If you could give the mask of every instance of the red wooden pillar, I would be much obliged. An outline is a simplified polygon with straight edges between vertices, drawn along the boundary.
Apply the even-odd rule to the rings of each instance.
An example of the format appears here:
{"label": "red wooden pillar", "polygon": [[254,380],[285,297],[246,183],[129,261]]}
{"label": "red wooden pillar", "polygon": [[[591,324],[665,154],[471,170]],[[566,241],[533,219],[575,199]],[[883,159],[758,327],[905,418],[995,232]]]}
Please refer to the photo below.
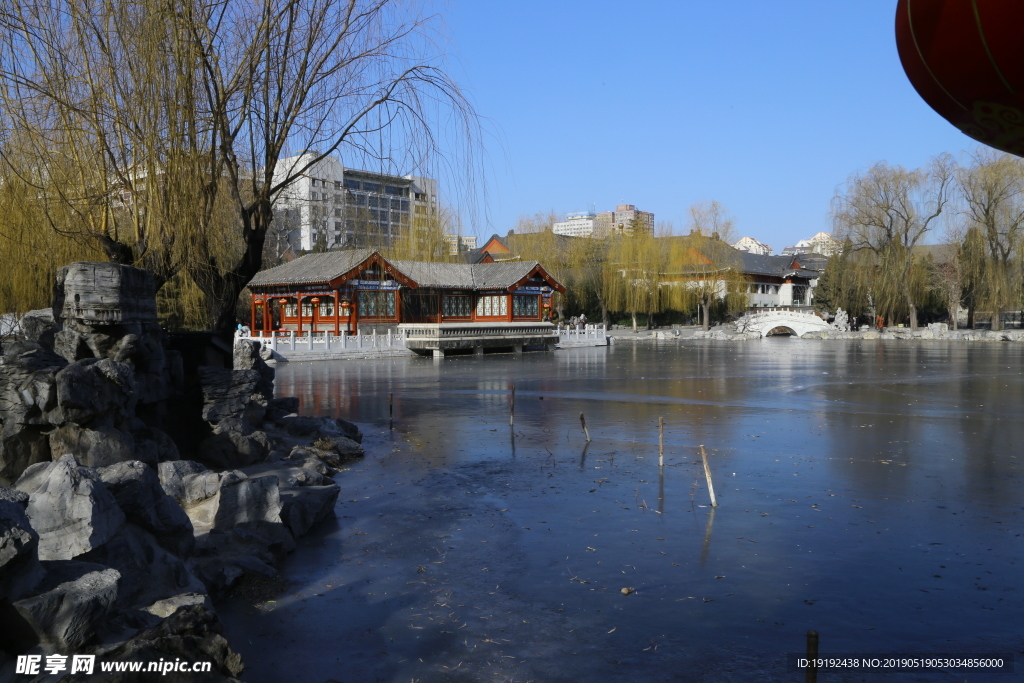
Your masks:
{"label": "red wooden pillar", "polygon": [[438,300],[438,306],[437,321],[439,324],[443,322],[443,292],[437,294]]}
{"label": "red wooden pillar", "polygon": [[334,335],[339,337],[340,321],[340,289],[336,289],[334,292]]}
{"label": "red wooden pillar", "polygon": [[513,296],[511,293],[506,295],[507,301],[507,320],[512,323],[513,317]]}
{"label": "red wooden pillar", "polygon": [[298,319],[296,336],[301,337],[302,335],[302,304],[301,297],[302,299],[300,292],[295,294],[297,305],[297,321]]}
{"label": "red wooden pillar", "polygon": [[250,328],[250,335],[254,333],[257,329],[256,322],[256,306],[255,297],[254,293],[251,297],[251,303]]}
{"label": "red wooden pillar", "polygon": [[352,293],[352,297],[350,319],[350,330],[351,334],[358,334],[358,316],[359,312],[358,305],[358,290],[353,286]]}

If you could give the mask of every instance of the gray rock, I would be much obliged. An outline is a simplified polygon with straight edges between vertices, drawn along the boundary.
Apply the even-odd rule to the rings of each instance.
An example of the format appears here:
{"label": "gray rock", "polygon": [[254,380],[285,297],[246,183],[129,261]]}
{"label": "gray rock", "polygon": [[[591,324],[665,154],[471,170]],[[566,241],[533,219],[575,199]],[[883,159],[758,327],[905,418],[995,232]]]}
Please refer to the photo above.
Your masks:
{"label": "gray rock", "polygon": [[299,399],[296,397],[283,397],[272,399],[268,401],[267,418],[276,422],[283,419],[288,416],[298,413],[299,407]]}
{"label": "gray rock", "polygon": [[0,488],[0,602],[6,600],[12,602],[28,595],[39,583],[44,575],[38,559],[38,535],[31,526],[25,511],[26,500],[22,502],[23,493],[12,489]]}
{"label": "gray rock", "polygon": [[222,469],[242,467],[264,461],[268,456],[272,448],[272,443],[265,432],[255,431],[246,423],[246,428],[238,431],[231,429],[235,425],[223,426],[224,422],[237,423],[237,419],[229,418],[217,425],[214,434],[200,443],[197,454],[198,459],[212,467]]}
{"label": "gray rock", "polygon": [[212,527],[223,529],[253,522],[261,522],[280,523],[281,504],[277,479],[271,476],[264,476],[240,481],[232,485],[222,487]]}
{"label": "gray rock", "polygon": [[0,486],[0,502],[4,502],[13,503],[20,506],[23,512],[26,509],[29,501],[29,495],[21,490]]}
{"label": "gray rock", "polygon": [[10,420],[4,422],[0,435],[0,485],[10,485],[19,478],[26,469],[35,464],[46,463],[52,459],[46,427],[37,425],[24,425]]}
{"label": "gray rock", "polygon": [[336,484],[329,485],[317,486],[285,487],[280,490],[280,496],[282,507],[280,515],[283,522],[295,539],[305,535],[314,525],[332,514],[341,488]]}
{"label": "gray rock", "polygon": [[161,545],[182,558],[189,557],[194,547],[194,535],[191,520],[176,500],[165,492],[155,471],[140,461],[129,461],[100,469],[99,474],[104,485],[113,496],[129,521],[153,533]]}
{"label": "gray rock", "polygon": [[168,434],[161,430],[143,425],[139,428],[132,428],[131,433],[135,443],[135,459],[154,465],[161,462],[179,460],[180,456],[177,446]]}
{"label": "gray rock", "polygon": [[0,361],[0,417],[5,423],[32,424],[44,424],[43,414],[56,405],[55,374],[67,364],[64,360],[33,342],[17,342],[5,346],[5,354]]}
{"label": "gray rock", "polygon": [[161,600],[155,602],[151,605],[145,608],[145,611],[162,618],[168,617],[175,613],[178,609],[196,606],[200,606],[207,610],[212,610],[213,606],[209,596],[204,593],[194,593],[185,593]]}
{"label": "gray rock", "polygon": [[136,445],[132,435],[107,425],[98,425],[93,429],[84,427],[72,422],[57,428],[49,434],[50,453],[72,454],[81,465],[94,468],[105,467],[117,463],[135,459]]}
{"label": "gray rock", "polygon": [[58,424],[69,421],[86,424],[93,420],[102,421],[108,424],[116,424],[134,416],[135,403],[134,390],[134,374],[131,365],[104,360],[84,360],[73,363],[56,374],[57,406],[48,418],[51,423]]}
{"label": "gray rock", "polygon": [[28,626],[34,631],[39,642],[61,652],[76,651],[96,634],[97,626],[107,618],[116,600],[120,575],[114,568],[89,573],[77,580],[64,583],[45,593],[15,602],[14,608]]}
{"label": "gray rock", "polygon": [[279,424],[284,427],[289,434],[293,436],[318,436],[321,432],[321,423],[320,419],[313,417],[291,415],[279,420]]}
{"label": "gray rock", "polygon": [[30,494],[27,514],[32,526],[39,535],[39,558],[43,560],[66,560],[84,554],[110,540],[124,524],[125,517],[112,495],[105,489],[96,470],[79,466],[72,455],[64,455],[58,460],[34,471],[28,472],[16,483],[16,488]]}
{"label": "gray rock", "polygon": [[358,443],[362,443],[363,437],[360,429],[354,424],[340,418],[336,418],[334,421],[344,436]]}
{"label": "gray rock", "polygon": [[226,477],[241,479],[244,475],[232,472],[220,473],[209,470],[199,463],[191,461],[162,462],[158,467],[160,483],[164,491],[184,507],[216,496],[219,492],[222,480]]}
{"label": "gray rock", "polygon": [[[213,671],[208,674],[169,674],[165,679],[171,683],[200,680],[209,683],[236,683],[244,667],[240,655],[232,651],[225,638],[221,635],[222,627],[215,613],[201,605],[193,605],[180,608],[155,626],[138,633],[135,637],[104,652],[102,661],[111,662],[121,661],[128,662],[171,661],[180,660],[186,662],[208,661],[212,663]],[[110,674],[104,676],[105,683],[136,683],[139,679],[138,674]]]}
{"label": "gray rock", "polygon": [[333,444],[334,450],[340,457],[348,459],[362,457],[364,453],[363,447],[358,443],[344,436],[335,436],[330,438],[331,443]]}
{"label": "gray rock", "polygon": [[142,608],[158,600],[185,592],[204,592],[204,586],[188,569],[183,560],[163,547],[153,535],[140,527],[130,523],[124,525],[118,533],[106,543],[81,556],[82,560],[92,562],[116,569],[120,574],[118,604],[125,608]]}
{"label": "gray rock", "polygon": [[266,400],[270,401],[273,397],[273,384],[275,376],[275,370],[267,365],[261,354],[261,343],[254,341],[236,340],[233,350],[233,370],[256,370],[260,375],[261,379],[256,388]]}
{"label": "gray rock", "polygon": [[260,424],[266,412],[267,399],[258,389],[262,379],[258,370],[230,370],[208,367],[200,367],[198,371],[204,402],[202,412],[203,420],[215,424],[226,418],[235,418],[244,419],[254,425]]}
{"label": "gray rock", "polygon": [[54,333],[57,327],[52,308],[30,310],[19,320],[19,326],[22,336],[29,340],[42,342],[44,346],[52,346]]}
{"label": "gray rock", "polygon": [[330,476],[334,471],[319,459],[314,457],[300,463],[266,463],[247,467],[242,470],[249,478],[272,475],[277,477],[280,487],[293,486],[328,486],[334,483]]}
{"label": "gray rock", "polygon": [[148,271],[118,264],[101,262],[75,262],[58,270],[53,309],[63,323],[72,320],[91,325],[107,325],[140,322],[157,322],[155,286],[152,274]]}

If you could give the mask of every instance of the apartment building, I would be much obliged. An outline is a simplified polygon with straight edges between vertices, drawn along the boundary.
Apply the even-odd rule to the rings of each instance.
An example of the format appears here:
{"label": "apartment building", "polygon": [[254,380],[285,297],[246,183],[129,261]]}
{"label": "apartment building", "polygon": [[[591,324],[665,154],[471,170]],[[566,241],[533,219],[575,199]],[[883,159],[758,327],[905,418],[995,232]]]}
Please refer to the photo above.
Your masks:
{"label": "apartment building", "polygon": [[[437,180],[415,176],[398,176],[347,168],[336,158],[326,157],[310,167],[280,194],[275,205],[275,229],[284,233],[293,250],[309,251],[319,244],[326,249],[389,245],[413,225],[437,215],[439,198]],[[274,182],[308,163],[313,153],[304,153],[280,160]]]}
{"label": "apartment building", "polygon": [[631,234],[636,229],[653,233],[654,229],[654,213],[638,210],[634,204],[617,205],[615,211],[596,213],[594,235],[598,237],[605,237],[617,234]]}
{"label": "apartment building", "polygon": [[575,237],[587,237],[604,238],[614,234],[631,234],[634,229],[638,228],[643,231],[654,232],[654,213],[637,210],[635,205],[624,204],[616,207],[615,211],[597,213],[591,212],[577,212],[568,214],[565,221],[552,224],[552,231],[556,234]]}

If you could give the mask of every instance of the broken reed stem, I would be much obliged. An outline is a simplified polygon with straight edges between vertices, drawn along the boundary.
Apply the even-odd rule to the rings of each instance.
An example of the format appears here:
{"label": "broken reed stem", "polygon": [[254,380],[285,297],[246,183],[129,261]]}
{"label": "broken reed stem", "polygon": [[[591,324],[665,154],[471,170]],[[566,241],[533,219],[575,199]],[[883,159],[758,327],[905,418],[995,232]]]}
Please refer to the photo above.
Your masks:
{"label": "broken reed stem", "polygon": [[583,413],[581,411],[580,415],[580,419],[581,425],[586,437],[587,442],[590,442],[591,440],[586,424],[586,421]]}
{"label": "broken reed stem", "polygon": [[664,418],[659,416],[659,467],[664,467]]}
{"label": "broken reed stem", "polygon": [[818,641],[818,633],[813,630],[809,630],[806,635],[807,641],[807,656],[808,664],[805,670],[805,683],[816,683],[817,679],[817,666],[818,650],[819,646]]}
{"label": "broken reed stem", "polygon": [[717,503],[713,487],[712,478],[704,445],[699,446],[707,482],[712,507],[717,507]]}
{"label": "broken reed stem", "polygon": [[515,386],[513,383],[511,386],[510,410],[510,414],[509,421],[511,427],[514,423],[514,417],[515,395]]}

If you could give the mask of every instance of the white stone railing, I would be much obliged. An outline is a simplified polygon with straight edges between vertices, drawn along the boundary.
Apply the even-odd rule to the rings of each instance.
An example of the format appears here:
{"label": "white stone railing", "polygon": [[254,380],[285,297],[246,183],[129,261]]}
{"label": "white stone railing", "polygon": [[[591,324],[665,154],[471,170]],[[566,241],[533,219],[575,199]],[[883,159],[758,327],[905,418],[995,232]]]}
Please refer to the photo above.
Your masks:
{"label": "white stone railing", "polygon": [[549,336],[554,334],[554,327],[549,323],[514,323],[504,322],[500,323],[405,323],[399,326],[400,332],[408,339],[426,340],[459,337],[493,337],[534,336]]}
{"label": "white stone railing", "polygon": [[375,329],[371,334],[364,334],[360,331],[354,335],[344,335],[336,336],[328,332],[318,332],[298,337],[294,331],[278,332],[272,336],[240,337],[244,339],[260,342],[263,347],[268,347],[275,351],[283,350],[294,351],[316,351],[323,352],[368,349],[404,349],[406,336],[403,332],[393,333],[389,330],[387,334],[377,334]]}
{"label": "white stone railing", "polygon": [[588,325],[582,329],[559,329],[557,332],[560,342],[604,342],[606,335],[606,331],[604,325]]}

